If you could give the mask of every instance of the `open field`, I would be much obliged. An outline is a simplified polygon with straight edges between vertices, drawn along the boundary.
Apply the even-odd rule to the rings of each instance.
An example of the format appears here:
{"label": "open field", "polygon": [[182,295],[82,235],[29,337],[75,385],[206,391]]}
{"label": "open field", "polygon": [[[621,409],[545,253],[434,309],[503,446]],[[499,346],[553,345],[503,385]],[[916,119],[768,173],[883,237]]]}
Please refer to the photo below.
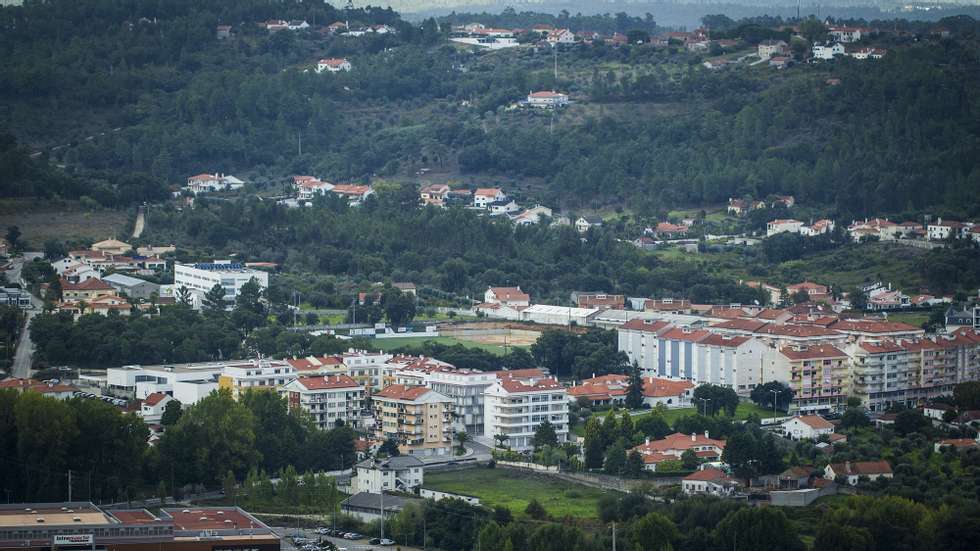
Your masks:
{"label": "open field", "polygon": [[126,212],[106,209],[91,210],[84,207],[77,201],[52,201],[20,199],[6,199],[0,202],[0,216],[4,227],[15,225],[21,230],[23,240],[27,242],[32,249],[40,250],[46,240],[52,239],[74,241],[86,241],[101,240],[114,237],[125,241],[130,236],[129,216]]}
{"label": "open field", "polygon": [[426,473],[424,487],[478,497],[483,505],[490,507],[501,506],[508,507],[516,516],[523,516],[525,509],[532,498],[537,499],[551,516],[559,518],[569,516],[580,518],[594,518],[597,514],[597,502],[604,492],[598,489],[578,485],[540,475],[501,468],[492,469],[476,468],[457,471]]}
{"label": "open field", "polygon": [[889,313],[887,318],[891,321],[906,323],[911,325],[920,326],[928,321],[930,316],[930,312],[923,312],[907,312]]}
{"label": "open field", "polygon": [[[403,338],[374,339],[371,344],[384,351],[392,351],[407,347],[419,346],[427,342],[432,342],[449,346],[453,346],[459,344],[467,347],[482,349],[497,355],[503,355],[507,352],[504,346],[496,344],[485,343],[472,340],[453,337],[407,337]],[[519,345],[508,343],[508,347],[522,347],[527,345]]]}

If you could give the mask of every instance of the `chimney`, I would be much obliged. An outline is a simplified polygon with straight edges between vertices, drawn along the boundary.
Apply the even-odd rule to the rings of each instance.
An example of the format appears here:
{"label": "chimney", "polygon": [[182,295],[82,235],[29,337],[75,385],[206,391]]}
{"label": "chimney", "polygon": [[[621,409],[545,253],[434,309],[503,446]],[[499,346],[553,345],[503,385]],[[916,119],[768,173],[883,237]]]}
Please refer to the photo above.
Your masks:
{"label": "chimney", "polygon": [[651,438],[647,437],[645,439],[645,445],[649,445],[650,443],[650,439]]}
{"label": "chimney", "polygon": [[691,437],[691,441],[694,442],[696,441],[696,433],[693,433],[692,431]]}
{"label": "chimney", "polygon": [[708,439],[709,437],[709,431],[705,429],[704,434],[705,439]]}
{"label": "chimney", "polygon": [[850,461],[846,461],[845,464],[845,468],[846,474],[850,474],[851,472],[851,463]]}

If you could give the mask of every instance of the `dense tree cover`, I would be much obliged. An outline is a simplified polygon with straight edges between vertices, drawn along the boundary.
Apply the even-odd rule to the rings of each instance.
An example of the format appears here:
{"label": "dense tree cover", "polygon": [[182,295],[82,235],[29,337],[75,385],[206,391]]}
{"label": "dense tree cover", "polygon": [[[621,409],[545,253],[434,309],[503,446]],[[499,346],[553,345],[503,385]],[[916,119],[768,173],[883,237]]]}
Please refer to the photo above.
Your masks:
{"label": "dense tree cover", "polygon": [[[91,183],[72,182],[68,195],[84,193],[107,205],[162,195],[163,184],[206,169],[253,174],[255,181],[277,183],[293,172],[313,172],[333,179],[389,174],[421,164],[458,165],[465,171],[544,179],[543,200],[572,207],[629,200],[641,210],[660,205],[721,202],[733,196],[792,193],[805,202],[832,205],[841,218],[940,206],[960,216],[976,214],[980,173],[975,169],[977,96],[976,52],[967,33],[952,41],[924,41],[894,48],[876,64],[843,59],[832,67],[802,67],[762,78],[750,71],[707,72],[697,65],[694,54],[642,46],[577,45],[561,52],[573,70],[557,84],[550,74],[551,52],[463,53],[445,46],[432,21],[418,27],[402,22],[390,10],[355,10],[342,16],[327,4],[249,2],[178,3],[165,9],[147,0],[132,0],[124,10],[110,2],[84,3],[50,2],[2,12],[0,24],[9,31],[0,42],[6,78],[0,94],[13,107],[3,116],[19,140],[49,144],[52,128],[69,130],[76,141],[53,155]],[[631,101],[684,106],[662,114],[558,118],[556,132],[525,114],[496,113],[497,108],[520,98],[530,88],[559,85],[604,103]],[[302,17],[323,23],[336,18],[397,25],[398,34],[359,38],[325,37],[312,32],[267,34],[252,23],[271,17]],[[350,55],[358,70],[334,76],[304,72],[317,56]],[[637,20],[621,14],[611,18],[563,17],[589,26],[652,27],[652,18]],[[219,43],[212,30],[219,22],[234,23],[238,36]],[[621,62],[632,69],[619,74],[593,70],[597,60]],[[48,51],[64,52],[52,72]],[[831,73],[842,80],[840,87],[822,84]]]}
{"label": "dense tree cover", "polygon": [[537,364],[548,369],[551,374],[556,376],[583,379],[611,373],[622,374],[628,371],[630,364],[624,353],[618,351],[616,331],[591,329],[580,334],[556,330],[546,330],[531,347],[530,352]]}
{"label": "dense tree cover", "polygon": [[535,25],[550,25],[556,28],[566,28],[572,31],[591,31],[606,34],[617,32],[624,34],[631,30],[644,30],[650,32],[656,32],[658,28],[652,15],[648,13],[643,17],[632,16],[626,13],[585,15],[581,13],[571,14],[566,11],[555,14],[527,11],[517,12],[513,7],[506,7],[499,13],[454,13],[438,19],[440,23],[446,25],[463,25],[476,22],[494,28],[529,29]]}
{"label": "dense tree cover", "polygon": [[706,268],[684,261],[663,260],[616,239],[616,227],[591,230],[584,242],[573,227],[538,225],[514,228],[508,221],[484,217],[461,209],[416,209],[417,195],[413,188],[403,187],[379,191],[377,198],[356,209],[333,197],[319,198],[312,208],[289,209],[267,201],[197,201],[195,209],[151,209],[146,238],[169,242],[179,241],[219,255],[234,252],[249,260],[253,258],[283,263],[292,271],[324,273],[364,281],[411,281],[463,296],[481,296],[488,285],[519,285],[537,301],[565,300],[569,291],[577,289],[602,289],[637,296],[688,296],[703,301],[751,303],[764,297],[757,291],[711,273]]}
{"label": "dense tree cover", "polygon": [[186,484],[216,487],[229,472],[238,480],[246,480],[246,473],[280,473],[295,466],[305,471],[324,471],[349,467],[355,459],[354,432],[346,426],[320,432],[301,414],[287,412],[285,400],[272,393],[246,394],[241,401],[234,401],[227,391],[215,393],[183,411],[153,448],[146,445],[149,432],[141,417],[100,401],[78,398],[61,401],[32,392],[19,393],[4,389],[0,394],[0,481],[12,501],[56,501],[66,499],[69,469],[74,496],[94,500],[122,500],[148,494],[163,480],[172,493]]}
{"label": "dense tree cover", "polygon": [[11,363],[15,353],[17,340],[24,320],[24,314],[18,307],[7,305],[0,305],[0,349],[0,370],[6,369]]}
{"label": "dense tree cover", "polygon": [[783,383],[776,381],[771,381],[761,385],[756,386],[750,394],[751,400],[761,407],[777,409],[788,412],[794,393],[788,386]]}
{"label": "dense tree cover", "polygon": [[702,412],[706,415],[713,416],[723,411],[729,417],[733,417],[739,402],[739,399],[736,393],[732,388],[720,385],[706,384],[696,387],[692,399],[698,410]]}

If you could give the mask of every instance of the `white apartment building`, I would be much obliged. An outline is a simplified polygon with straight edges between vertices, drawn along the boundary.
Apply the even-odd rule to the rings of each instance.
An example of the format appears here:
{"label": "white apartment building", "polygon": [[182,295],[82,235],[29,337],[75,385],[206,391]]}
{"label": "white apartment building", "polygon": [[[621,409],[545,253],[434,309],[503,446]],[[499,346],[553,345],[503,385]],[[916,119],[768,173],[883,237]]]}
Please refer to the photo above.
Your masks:
{"label": "white apartment building", "polygon": [[549,378],[513,376],[511,372],[497,372],[499,379],[485,390],[484,436],[492,438],[500,434],[508,436],[506,444],[516,451],[533,449],[533,437],[538,427],[547,420],[553,425],[559,442],[567,441],[569,428],[568,419],[568,407],[565,387],[555,379]]}
{"label": "white apartment building", "polygon": [[242,393],[251,389],[262,390],[277,390],[295,377],[295,371],[289,363],[279,360],[259,359],[237,364],[227,365],[218,378],[218,389],[229,389],[237,400]]}
{"label": "white apartment building", "polygon": [[351,377],[366,387],[373,388],[383,388],[386,383],[386,378],[390,378],[397,369],[404,366],[406,362],[398,362],[395,356],[381,352],[369,352],[362,350],[349,349],[341,358]]}
{"label": "white apartment building", "polygon": [[411,456],[398,456],[385,459],[369,459],[356,464],[356,475],[352,480],[351,485],[353,494],[364,492],[379,494],[383,491],[391,491],[412,492],[423,484],[424,476],[424,464],[421,459]]}
{"label": "white apartment building", "polygon": [[764,357],[767,347],[759,339],[742,335],[716,333],[702,329],[678,328],[665,321],[633,319],[618,329],[618,348],[639,365],[643,376],[692,381],[696,384],[716,384],[730,387],[743,394],[748,392],[756,386],[772,379],[771,369],[767,369]]}
{"label": "white apartment building", "polygon": [[232,304],[243,286],[250,280],[254,278],[262,290],[268,287],[268,273],[263,271],[245,268],[241,263],[234,263],[229,260],[223,260],[212,263],[197,263],[192,265],[175,263],[174,268],[174,289],[185,287],[192,293],[194,308],[200,308],[204,295],[213,288],[215,284],[220,284],[225,290],[225,301]]}
{"label": "white apartment building", "polygon": [[473,437],[483,435],[484,425],[485,390],[496,381],[496,373],[450,367],[431,370],[424,373],[417,371],[408,372],[421,374],[421,384],[453,400],[455,411],[455,424],[458,430],[463,430]]}
{"label": "white apartment building", "polygon": [[334,428],[339,421],[356,429],[363,405],[364,387],[347,375],[299,377],[288,382],[279,390],[280,394],[286,397],[289,408],[301,410],[309,414],[319,429],[326,430]]}

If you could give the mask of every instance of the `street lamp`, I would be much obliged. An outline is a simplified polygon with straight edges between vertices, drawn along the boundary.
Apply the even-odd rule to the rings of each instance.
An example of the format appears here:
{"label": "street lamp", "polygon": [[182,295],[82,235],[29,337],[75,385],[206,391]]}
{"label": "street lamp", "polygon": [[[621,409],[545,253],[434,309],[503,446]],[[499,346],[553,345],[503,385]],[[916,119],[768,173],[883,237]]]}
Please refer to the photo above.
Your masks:
{"label": "street lamp", "polygon": [[712,400],[709,398],[703,398],[699,399],[704,403],[704,415],[707,416],[707,402],[709,402]]}
{"label": "street lamp", "polygon": [[773,403],[773,417],[775,420],[776,416],[776,406],[778,394],[778,390],[770,390],[770,392],[774,394]]}

